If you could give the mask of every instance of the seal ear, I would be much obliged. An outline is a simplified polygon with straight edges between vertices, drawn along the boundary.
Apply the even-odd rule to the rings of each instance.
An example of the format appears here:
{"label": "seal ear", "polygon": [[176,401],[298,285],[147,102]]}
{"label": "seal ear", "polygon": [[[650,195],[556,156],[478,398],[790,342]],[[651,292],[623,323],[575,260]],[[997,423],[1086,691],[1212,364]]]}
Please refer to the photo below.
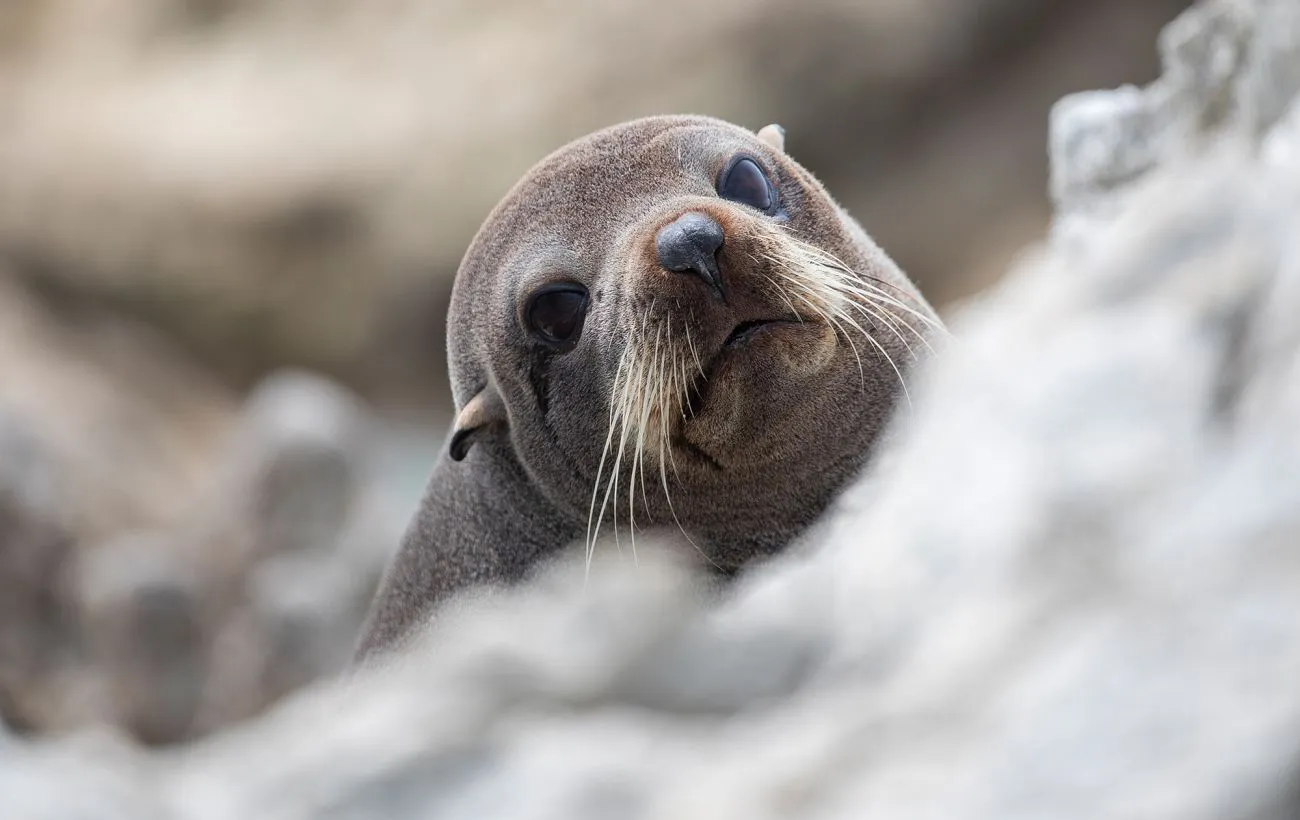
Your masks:
{"label": "seal ear", "polygon": [[452,460],[458,462],[464,459],[478,434],[493,425],[506,423],[507,417],[504,402],[494,385],[488,384],[468,402],[457,416],[449,445],[449,454]]}
{"label": "seal ear", "polygon": [[764,127],[757,132],[757,137],[772,148],[778,151],[784,151],[784,147],[785,129],[778,124],[773,123]]}

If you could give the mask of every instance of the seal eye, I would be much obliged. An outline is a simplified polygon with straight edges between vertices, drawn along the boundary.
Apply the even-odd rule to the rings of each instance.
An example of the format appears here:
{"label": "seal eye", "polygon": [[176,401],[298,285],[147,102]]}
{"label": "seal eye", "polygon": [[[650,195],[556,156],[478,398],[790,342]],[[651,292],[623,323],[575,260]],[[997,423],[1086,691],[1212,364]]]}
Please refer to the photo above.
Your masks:
{"label": "seal eye", "polygon": [[527,321],[531,330],[546,344],[557,347],[567,347],[576,341],[582,327],[588,303],[588,293],[581,285],[565,284],[544,289],[533,296],[526,310]]}
{"label": "seal eye", "polygon": [[757,163],[749,157],[742,157],[732,163],[719,179],[718,192],[723,198],[748,205],[766,213],[771,211],[774,204],[774,197],[772,188],[767,177]]}

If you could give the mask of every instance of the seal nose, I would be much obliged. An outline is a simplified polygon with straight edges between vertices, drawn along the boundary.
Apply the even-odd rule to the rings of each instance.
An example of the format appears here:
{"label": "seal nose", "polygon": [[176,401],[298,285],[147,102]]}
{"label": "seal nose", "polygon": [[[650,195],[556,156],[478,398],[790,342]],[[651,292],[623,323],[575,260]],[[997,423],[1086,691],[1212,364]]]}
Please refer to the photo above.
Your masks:
{"label": "seal nose", "polygon": [[717,254],[724,242],[724,231],[719,223],[705,214],[697,212],[688,212],[660,230],[656,239],[656,249],[660,265],[667,270],[677,272],[691,272],[703,279],[718,295],[722,296],[722,280],[717,260]]}

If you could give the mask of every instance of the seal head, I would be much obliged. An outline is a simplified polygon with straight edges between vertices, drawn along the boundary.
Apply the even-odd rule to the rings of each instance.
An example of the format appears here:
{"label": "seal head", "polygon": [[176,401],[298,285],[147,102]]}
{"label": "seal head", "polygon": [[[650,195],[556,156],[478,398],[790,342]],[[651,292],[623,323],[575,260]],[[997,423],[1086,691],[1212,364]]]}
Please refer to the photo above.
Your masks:
{"label": "seal head", "polygon": [[939,321],[909,280],[810,174],[784,152],[784,133],[776,125],[754,132],[708,117],[680,116],[638,120],[594,133],[545,158],[516,185],[483,224],[457,272],[449,315],[450,372],[458,414],[449,444],[376,602],[362,650],[389,643],[448,594],[469,583],[518,578],[539,559],[583,538],[590,549],[604,526],[629,535],[649,527],[680,528],[710,564],[726,573],[780,549],[815,521],[844,483],[858,471],[905,390],[905,369],[925,351]]}

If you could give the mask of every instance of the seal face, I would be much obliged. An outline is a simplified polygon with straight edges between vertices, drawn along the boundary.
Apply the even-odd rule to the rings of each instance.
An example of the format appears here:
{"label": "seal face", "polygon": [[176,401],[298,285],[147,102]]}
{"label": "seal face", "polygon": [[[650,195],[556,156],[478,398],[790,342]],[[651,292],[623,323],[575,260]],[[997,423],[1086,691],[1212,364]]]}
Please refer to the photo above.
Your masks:
{"label": "seal face", "polygon": [[449,446],[377,602],[366,644],[384,643],[403,623],[460,584],[517,576],[539,557],[613,526],[629,534],[652,526],[681,528],[711,564],[727,572],[781,548],[816,519],[846,480],[859,470],[905,389],[904,373],[940,327],[936,316],[906,277],[807,171],[785,154],[781,129],[772,125],[757,134],[713,118],[651,117],[599,131],[562,148],[532,169],[493,211],[474,240],[457,274],[449,316],[450,367],[454,397],[461,410]]}

